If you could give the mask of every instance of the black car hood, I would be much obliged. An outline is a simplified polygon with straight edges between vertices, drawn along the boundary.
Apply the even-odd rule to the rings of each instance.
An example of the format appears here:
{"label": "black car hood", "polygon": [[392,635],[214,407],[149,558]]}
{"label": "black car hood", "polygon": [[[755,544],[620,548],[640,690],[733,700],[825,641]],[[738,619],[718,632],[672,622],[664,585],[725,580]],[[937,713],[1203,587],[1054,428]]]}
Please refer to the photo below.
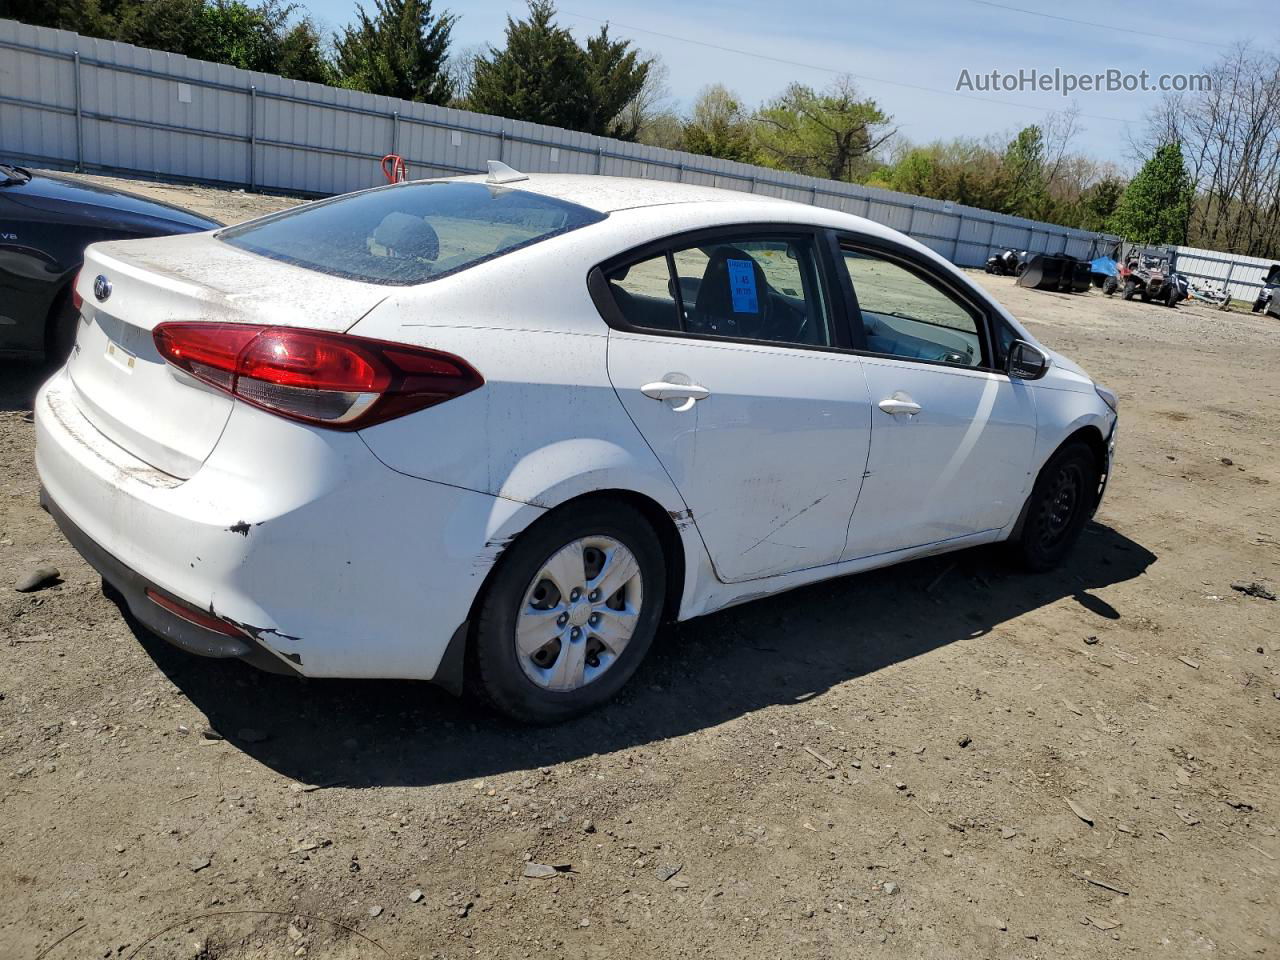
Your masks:
{"label": "black car hood", "polygon": [[21,205],[54,213],[68,213],[81,223],[97,221],[118,229],[137,228],[144,233],[155,227],[162,227],[167,232],[195,232],[218,228],[223,225],[178,206],[153,200],[121,190],[53,176],[33,174],[29,181],[0,187],[0,196]]}

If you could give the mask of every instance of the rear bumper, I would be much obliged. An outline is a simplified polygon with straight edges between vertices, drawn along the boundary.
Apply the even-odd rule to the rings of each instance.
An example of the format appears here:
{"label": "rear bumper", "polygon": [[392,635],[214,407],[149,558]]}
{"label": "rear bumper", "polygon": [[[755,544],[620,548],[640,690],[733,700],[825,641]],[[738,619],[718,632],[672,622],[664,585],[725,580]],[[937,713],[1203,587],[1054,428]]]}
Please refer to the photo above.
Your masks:
{"label": "rear bumper", "polygon": [[118,594],[134,618],[155,635],[188,653],[211,658],[235,658],[271,672],[297,674],[287,659],[275,656],[271,651],[251,636],[236,638],[203,628],[182,618],[153,602],[147,595],[148,590],[158,590],[157,586],[120,561],[76,526],[42,488],[40,494],[41,505],[51,516],[67,540]]}
{"label": "rear bumper", "polygon": [[[309,676],[436,679],[444,655],[506,540],[542,509],[399,474],[378,462],[358,435],[313,429],[237,404],[213,453],[189,480],[180,480],[157,471],[99,433],[79,411],[70,379],[62,371],[42,387],[35,404],[37,466],[45,502],[70,541],[124,598],[134,616],[154,632],[188,651],[207,656],[235,657]],[[244,641],[196,627],[158,606],[145,595],[148,587],[201,613],[238,626]]]}

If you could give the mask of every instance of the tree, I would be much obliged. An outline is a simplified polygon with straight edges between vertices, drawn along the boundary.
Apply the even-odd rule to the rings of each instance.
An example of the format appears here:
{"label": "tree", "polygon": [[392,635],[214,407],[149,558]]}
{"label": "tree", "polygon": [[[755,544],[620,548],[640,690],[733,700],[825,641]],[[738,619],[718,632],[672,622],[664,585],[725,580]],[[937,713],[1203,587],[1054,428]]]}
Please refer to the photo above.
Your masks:
{"label": "tree", "polygon": [[319,35],[306,17],[290,26],[296,6],[277,0],[264,0],[256,5],[236,0],[0,0],[0,14],[38,25],[54,27],[206,60],[298,79],[327,81],[329,74]]}
{"label": "tree", "polygon": [[199,4],[191,29],[189,48],[202,58],[232,65],[244,69],[266,72],[276,72],[279,66],[281,34],[288,11],[274,2],[252,7],[238,0],[215,0],[215,2]]}
{"label": "tree", "polygon": [[886,128],[891,120],[872,99],[859,99],[851,78],[843,77],[821,94],[800,83],[793,83],[779,96],[758,111],[755,117],[760,160],[770,166],[829,179],[853,181],[873,165],[872,153],[891,138],[896,131]]}
{"label": "tree", "polygon": [[332,85],[335,81],[333,68],[323,50],[323,42],[315,25],[308,19],[304,19],[289,29],[281,38],[277,55],[277,65],[273,71],[288,78]]}
{"label": "tree", "polygon": [[1224,251],[1269,258],[1280,255],[1280,57],[1241,44],[1225,53],[1200,76],[1208,80],[1189,91],[1167,97],[1150,119],[1146,142],[1138,145],[1140,154],[1151,157],[1159,147],[1172,142],[1180,143],[1189,176],[1198,193],[1189,210],[1188,239],[1191,243]]}
{"label": "tree", "polygon": [[691,116],[683,123],[683,149],[693,153],[748,163],[754,159],[755,147],[750,121],[736,95],[721,84],[713,84],[703,89],[694,104]]}
{"label": "tree", "polygon": [[1126,188],[1110,220],[1111,230],[1138,244],[1181,244],[1187,241],[1188,222],[1195,189],[1186,168],[1180,142],[1171,142],[1159,146]]}
{"label": "tree", "polygon": [[371,93],[438,105],[449,104],[454,94],[447,58],[451,34],[456,18],[449,13],[433,14],[431,0],[375,0],[376,12],[372,18],[357,4],[357,20],[335,38],[337,75],[342,86]]}
{"label": "tree", "polygon": [[635,129],[634,141],[676,149],[680,149],[680,121],[671,107],[671,94],[668,82],[669,73],[664,63],[657,57],[644,56],[648,66],[643,83],[636,95],[625,105],[617,121],[625,127]]}
{"label": "tree", "polygon": [[1081,194],[1077,207],[1077,214],[1072,225],[1081,229],[1097,232],[1105,232],[1125,190],[1125,182],[1118,177],[1108,175],[1086,188]]}
{"label": "tree", "polygon": [[607,25],[581,48],[568,30],[555,23],[555,8],[549,0],[530,0],[528,20],[515,21],[508,16],[504,49],[491,49],[474,60],[472,85],[467,101],[472,110],[600,135],[634,139],[640,127],[625,110],[643,90],[651,62],[630,48],[630,42],[610,39]]}
{"label": "tree", "polygon": [[1005,150],[1002,164],[1007,190],[1007,196],[1001,212],[1034,219],[1042,219],[1049,215],[1045,163],[1045,149],[1043,133],[1039,126],[1032,125],[1022,129]]}
{"label": "tree", "polygon": [[114,38],[115,18],[103,12],[98,0],[0,0],[0,18],[13,19],[28,24],[75,31],[88,36]]}
{"label": "tree", "polygon": [[589,38],[585,52],[586,78],[588,89],[588,119],[584,130],[624,140],[634,141],[642,124],[642,117],[626,110],[643,91],[652,61],[641,58],[638,51],[630,48],[630,41],[610,39],[606,23],[599,33]]}
{"label": "tree", "polygon": [[584,59],[581,50],[568,30],[555,24],[553,4],[540,0],[531,0],[527,20],[515,21],[508,15],[505,48],[477,56],[473,66],[473,80],[467,103],[471,109],[500,116],[580,130],[586,123],[589,112]]}

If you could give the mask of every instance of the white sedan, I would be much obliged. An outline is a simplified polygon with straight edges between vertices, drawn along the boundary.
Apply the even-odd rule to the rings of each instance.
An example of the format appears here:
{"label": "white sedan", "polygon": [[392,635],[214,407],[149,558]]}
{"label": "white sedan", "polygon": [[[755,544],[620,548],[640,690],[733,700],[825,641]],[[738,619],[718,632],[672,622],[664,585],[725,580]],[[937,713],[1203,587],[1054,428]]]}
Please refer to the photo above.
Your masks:
{"label": "white sedan", "polygon": [[82,315],[72,358],[39,392],[37,460],[44,503],[65,534],[145,627],[187,651],[311,677],[419,678],[477,691],[505,714],[548,723],[582,713],[614,695],[637,669],[663,620],[681,620],[816,581],[999,540],[1033,570],[1061,561],[1098,505],[1114,454],[1117,398],[1070,361],[1039,344],[1008,312],[938,255],[890,228],[829,209],[698,186],[602,177],[522,174],[494,163],[489,176],[399,184],[333,198],[215,232],[91,245],[75,288]]}

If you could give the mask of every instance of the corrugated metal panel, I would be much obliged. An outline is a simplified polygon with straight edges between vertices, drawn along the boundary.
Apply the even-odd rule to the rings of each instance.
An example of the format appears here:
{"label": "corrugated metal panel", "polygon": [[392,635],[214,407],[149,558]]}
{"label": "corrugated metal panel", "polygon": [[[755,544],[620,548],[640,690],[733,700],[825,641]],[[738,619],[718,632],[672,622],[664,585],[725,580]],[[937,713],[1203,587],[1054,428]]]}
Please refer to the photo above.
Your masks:
{"label": "corrugated metal panel", "polygon": [[1271,266],[1279,261],[1232,254],[1226,254],[1206,249],[1183,246],[1175,246],[1175,269],[1196,282],[1215,290],[1225,289],[1236,299],[1251,301],[1255,299]]}
{"label": "corrugated metal panel", "polygon": [[[940,201],[552,128],[281,78],[0,19],[0,154],[37,163],[119,171],[314,194],[339,193],[383,183],[378,161],[385,153],[400,152],[415,177],[481,172],[488,159],[499,159],[528,172],[557,172],[627,176],[716,186],[811,203],[872,219],[911,234],[961,265],[979,265],[993,252],[1006,247],[1089,256],[1104,245],[1100,236]],[[76,83],[75,51],[81,55],[80,82]]]}

